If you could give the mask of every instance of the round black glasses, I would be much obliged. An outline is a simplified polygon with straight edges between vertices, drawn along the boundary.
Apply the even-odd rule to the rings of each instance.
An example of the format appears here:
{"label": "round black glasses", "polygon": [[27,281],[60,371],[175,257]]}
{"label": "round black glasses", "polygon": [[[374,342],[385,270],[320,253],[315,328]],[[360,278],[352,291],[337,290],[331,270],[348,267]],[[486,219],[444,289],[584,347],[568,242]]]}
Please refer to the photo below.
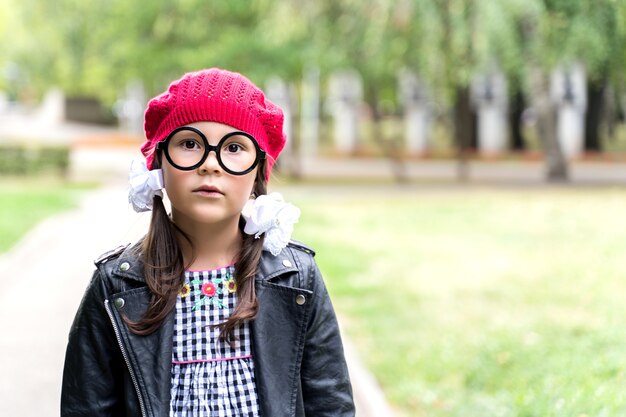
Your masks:
{"label": "round black glasses", "polygon": [[157,143],[157,149],[163,150],[167,159],[171,165],[180,170],[194,170],[203,164],[211,151],[215,151],[218,163],[225,171],[233,175],[243,175],[251,171],[258,165],[259,161],[266,158],[266,152],[261,149],[255,139],[245,132],[237,131],[226,134],[215,146],[209,144],[205,135],[198,129],[188,126],[183,126],[172,131],[165,140]]}

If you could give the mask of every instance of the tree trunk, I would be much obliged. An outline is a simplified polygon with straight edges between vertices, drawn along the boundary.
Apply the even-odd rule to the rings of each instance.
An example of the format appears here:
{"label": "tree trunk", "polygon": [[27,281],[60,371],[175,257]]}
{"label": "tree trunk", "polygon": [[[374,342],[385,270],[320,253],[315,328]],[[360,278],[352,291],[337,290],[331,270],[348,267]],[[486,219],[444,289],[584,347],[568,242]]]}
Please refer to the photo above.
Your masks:
{"label": "tree trunk", "polygon": [[557,137],[556,124],[556,109],[549,96],[549,85],[547,77],[541,70],[535,68],[531,71],[530,80],[533,106],[537,115],[537,131],[543,147],[547,171],[547,180],[551,182],[564,182],[568,180],[568,166],[559,142]]}
{"label": "tree trunk", "polygon": [[454,141],[457,151],[457,157],[458,165],[457,176],[458,180],[463,182],[469,180],[469,171],[468,154],[472,141],[475,137],[475,121],[472,113],[469,87],[462,87],[458,86],[456,89],[456,98],[454,112]]}
{"label": "tree trunk", "polygon": [[587,109],[585,117],[585,150],[596,151],[601,151],[602,149],[600,138],[600,127],[604,111],[605,110],[604,101],[606,86],[607,85],[606,80],[602,80],[599,82],[589,82],[587,90]]}
{"label": "tree trunk", "polygon": [[394,180],[398,183],[407,183],[409,179],[402,151],[402,142],[399,143],[396,139],[388,140],[384,137],[383,130],[381,125],[382,117],[378,107],[378,94],[372,89],[366,95],[366,101],[370,108],[372,116],[372,127],[374,139],[377,144],[382,150],[385,157],[389,159]]}
{"label": "tree trunk", "polygon": [[512,140],[511,145],[511,149],[515,151],[521,151],[526,149],[526,145],[522,129],[522,116],[526,105],[523,93],[519,90],[514,93],[512,97],[511,110],[509,114],[509,120],[511,136]]}

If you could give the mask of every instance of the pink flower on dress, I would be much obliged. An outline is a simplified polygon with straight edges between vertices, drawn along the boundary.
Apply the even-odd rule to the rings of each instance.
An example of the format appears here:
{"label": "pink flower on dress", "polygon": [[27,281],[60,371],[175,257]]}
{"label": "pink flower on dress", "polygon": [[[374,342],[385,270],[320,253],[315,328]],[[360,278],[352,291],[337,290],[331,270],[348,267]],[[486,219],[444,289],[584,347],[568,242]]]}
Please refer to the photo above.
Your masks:
{"label": "pink flower on dress", "polygon": [[220,288],[222,285],[224,279],[213,279],[203,284],[200,279],[195,279],[190,282],[192,288],[196,288],[190,293],[197,297],[191,311],[195,311],[205,305],[211,303],[220,308],[226,308],[225,304],[220,299],[217,295],[222,295],[224,291]]}
{"label": "pink flower on dress", "polygon": [[213,297],[216,293],[217,290],[215,285],[213,282],[209,282],[202,285],[201,290],[202,294],[203,294],[208,297]]}

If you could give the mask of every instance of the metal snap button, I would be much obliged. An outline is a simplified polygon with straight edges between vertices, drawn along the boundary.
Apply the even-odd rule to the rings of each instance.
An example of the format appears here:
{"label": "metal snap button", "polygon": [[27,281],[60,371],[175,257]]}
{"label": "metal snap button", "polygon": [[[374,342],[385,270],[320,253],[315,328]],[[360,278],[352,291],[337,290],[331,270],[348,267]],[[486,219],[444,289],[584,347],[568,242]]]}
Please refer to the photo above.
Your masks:
{"label": "metal snap button", "polygon": [[119,266],[120,271],[128,271],[130,268],[130,264],[128,262],[124,262]]}
{"label": "metal snap button", "polygon": [[300,294],[301,295],[297,295],[296,299],[296,303],[299,305],[304,305],[306,302],[306,297],[304,295]]}
{"label": "metal snap button", "polygon": [[287,267],[291,267],[292,265],[292,263],[288,260],[286,259],[282,261],[283,266]]}
{"label": "metal snap button", "polygon": [[125,300],[122,298],[117,298],[114,300],[114,304],[115,306],[118,310],[123,308],[125,304]]}

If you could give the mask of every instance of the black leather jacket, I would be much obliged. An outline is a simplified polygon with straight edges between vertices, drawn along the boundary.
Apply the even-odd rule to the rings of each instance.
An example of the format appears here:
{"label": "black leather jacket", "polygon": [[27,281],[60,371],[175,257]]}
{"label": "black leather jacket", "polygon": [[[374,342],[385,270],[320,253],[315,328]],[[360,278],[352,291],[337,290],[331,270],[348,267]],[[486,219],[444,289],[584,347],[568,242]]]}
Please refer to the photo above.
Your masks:
{"label": "black leather jacket", "polygon": [[[83,298],[70,332],[65,363],[61,401],[61,417],[135,416],[164,417],[169,415],[172,339],[174,317],[172,312],[158,331],[148,336],[138,336],[130,332],[120,315],[120,309],[132,319],[139,319],[147,308],[150,295],[144,280],[142,263],[133,248],[122,248],[102,257],[96,263],[97,269]],[[292,242],[276,258],[264,250],[256,280],[256,291],[260,306],[259,314],[251,323],[256,382],[262,416],[271,417],[294,416],[354,416],[352,392],[335,314],[319,271],[313,258],[314,251],[302,245]]]}

